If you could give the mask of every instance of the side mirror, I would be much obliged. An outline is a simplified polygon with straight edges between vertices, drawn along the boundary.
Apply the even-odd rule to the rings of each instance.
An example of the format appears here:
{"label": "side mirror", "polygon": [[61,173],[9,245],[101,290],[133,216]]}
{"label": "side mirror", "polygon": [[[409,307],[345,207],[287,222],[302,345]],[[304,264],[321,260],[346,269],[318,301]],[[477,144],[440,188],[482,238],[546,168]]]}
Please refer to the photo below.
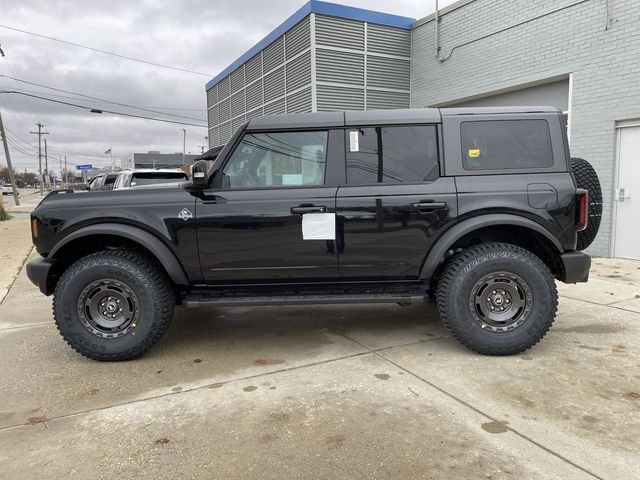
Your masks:
{"label": "side mirror", "polygon": [[208,186],[208,178],[206,161],[200,160],[193,164],[192,169],[192,180],[194,185],[206,187]]}

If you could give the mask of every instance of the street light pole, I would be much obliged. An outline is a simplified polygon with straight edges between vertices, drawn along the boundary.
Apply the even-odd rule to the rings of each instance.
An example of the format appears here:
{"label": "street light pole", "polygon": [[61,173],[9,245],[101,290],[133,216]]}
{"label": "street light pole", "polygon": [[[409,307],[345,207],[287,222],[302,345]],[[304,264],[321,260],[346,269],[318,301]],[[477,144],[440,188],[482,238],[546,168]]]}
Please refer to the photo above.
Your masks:
{"label": "street light pole", "polygon": [[37,132],[30,132],[30,134],[38,134],[38,151],[39,169],[39,173],[40,193],[42,196],[44,192],[43,189],[43,180],[44,182],[42,167],[41,139],[42,135],[50,134],[47,132],[42,132],[42,128],[45,126],[40,123],[36,123],[38,130]]}
{"label": "street light pole", "polygon": [[9,175],[12,186],[14,201],[15,205],[18,206],[20,205],[18,196],[17,187],[15,181],[9,150],[8,146],[8,142],[6,136],[2,119],[1,112],[0,115],[0,135],[2,139],[6,158]]}

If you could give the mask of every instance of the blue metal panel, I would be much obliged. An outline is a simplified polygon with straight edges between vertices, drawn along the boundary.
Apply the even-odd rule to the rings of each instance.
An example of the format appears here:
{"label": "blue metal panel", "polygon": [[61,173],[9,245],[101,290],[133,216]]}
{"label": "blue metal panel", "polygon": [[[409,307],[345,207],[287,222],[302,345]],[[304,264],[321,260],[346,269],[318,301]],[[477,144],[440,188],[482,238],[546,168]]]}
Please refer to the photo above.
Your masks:
{"label": "blue metal panel", "polygon": [[206,91],[226,76],[265,48],[304,18],[312,13],[326,15],[384,25],[409,30],[416,19],[374,11],[316,0],[310,0],[286,20],[270,33],[206,84]]}

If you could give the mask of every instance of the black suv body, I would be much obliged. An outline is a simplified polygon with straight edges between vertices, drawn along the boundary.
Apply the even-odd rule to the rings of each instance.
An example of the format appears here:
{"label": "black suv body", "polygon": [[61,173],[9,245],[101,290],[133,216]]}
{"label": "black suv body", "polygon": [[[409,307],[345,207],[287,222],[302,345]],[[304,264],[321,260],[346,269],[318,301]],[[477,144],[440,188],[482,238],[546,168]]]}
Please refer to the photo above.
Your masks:
{"label": "black suv body", "polygon": [[551,326],[558,301],[553,278],[569,283],[587,281],[590,257],[576,250],[578,231],[586,227],[586,193],[575,185],[562,113],[552,108],[524,108],[426,109],[275,115],[254,118],[237,131],[208,170],[202,161],[194,166],[194,180],[174,189],[50,194],[32,213],[33,242],[41,256],[27,265],[28,276],[46,295],[54,293],[55,320],[65,339],[82,354],[101,360],[133,359],[154,344],[167,328],[175,302],[184,306],[380,302],[410,303],[436,300],[445,325],[467,346],[486,355],[519,353],[537,342]]}

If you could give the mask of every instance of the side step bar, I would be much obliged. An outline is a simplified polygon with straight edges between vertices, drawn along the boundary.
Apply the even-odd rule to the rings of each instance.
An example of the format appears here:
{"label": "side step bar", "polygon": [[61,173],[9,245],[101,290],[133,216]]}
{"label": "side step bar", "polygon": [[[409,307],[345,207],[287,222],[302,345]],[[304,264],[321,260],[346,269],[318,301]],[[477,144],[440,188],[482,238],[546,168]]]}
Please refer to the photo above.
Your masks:
{"label": "side step bar", "polygon": [[263,306],[286,305],[356,304],[363,303],[399,303],[403,304],[424,303],[430,302],[429,296],[420,294],[411,295],[391,294],[363,294],[321,295],[298,294],[298,295],[266,296],[224,296],[188,295],[182,301],[183,306],[190,309],[195,308],[213,306],[231,307],[236,306]]}

